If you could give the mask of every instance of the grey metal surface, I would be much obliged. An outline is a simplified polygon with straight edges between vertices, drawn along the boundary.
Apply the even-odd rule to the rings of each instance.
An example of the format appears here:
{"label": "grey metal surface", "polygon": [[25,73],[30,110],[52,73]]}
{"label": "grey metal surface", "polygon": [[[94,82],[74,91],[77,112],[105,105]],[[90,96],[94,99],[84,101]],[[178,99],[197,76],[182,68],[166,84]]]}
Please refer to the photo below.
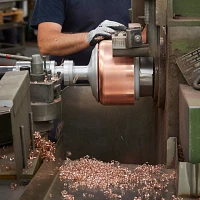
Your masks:
{"label": "grey metal surface", "polygon": [[126,42],[126,46],[129,48],[141,47],[143,43],[142,40],[142,28],[140,24],[136,23],[132,23],[132,26],[136,26],[134,28],[130,28],[126,30],[127,35]]}
{"label": "grey metal surface", "polygon": [[31,88],[30,86],[31,94],[31,101],[34,102],[40,102],[49,103],[53,102],[54,98],[54,82],[52,81],[50,82],[41,82],[37,83],[31,82]]}
{"label": "grey metal surface", "polygon": [[[21,154],[22,152],[23,164],[23,169],[27,169],[28,163],[29,149],[31,148],[29,148],[27,152],[26,147],[27,146],[26,143],[27,143],[26,140],[26,135],[24,135],[28,133],[25,133],[25,128],[24,126],[20,126],[20,132],[21,146],[22,150]],[[29,141],[29,143],[31,139],[30,137]]]}
{"label": "grey metal surface", "polygon": [[83,80],[88,80],[88,67],[86,66],[74,66],[73,71],[74,82],[78,80],[80,80],[78,79],[85,81]]}
{"label": "grey metal surface", "polygon": [[[63,70],[60,72],[64,74],[64,82],[65,86],[69,86],[74,85],[78,80],[85,81],[83,80],[88,80],[88,66],[74,66],[74,62],[69,60],[65,60],[63,66],[64,70]],[[55,66],[55,69],[60,67]]]}
{"label": "grey metal surface", "polygon": [[166,62],[167,64],[166,57],[167,50],[166,45],[166,28],[167,27],[163,26],[158,29],[160,36],[159,42],[157,50],[158,56],[154,58],[154,66],[155,64],[154,71],[154,100],[157,101],[157,104],[159,108],[164,108],[165,104],[166,92]]}
{"label": "grey metal surface", "polygon": [[154,65],[153,58],[151,57],[135,57],[134,60],[134,94],[135,100],[139,100],[140,97],[152,96],[153,98],[153,71]]}
{"label": "grey metal surface", "polygon": [[153,78],[154,60],[153,57],[140,57],[140,82],[139,80],[140,86],[140,97],[151,96],[153,96]]}
{"label": "grey metal surface", "polygon": [[32,55],[31,66],[31,73],[34,74],[42,74],[44,73],[43,64],[43,60],[40,54],[35,54],[37,55]]}
{"label": "grey metal surface", "polygon": [[178,157],[177,159],[178,154],[177,149],[177,138],[175,137],[169,137],[167,140],[167,153],[166,166],[167,168],[176,169],[177,167]]}
{"label": "grey metal surface", "polygon": [[193,164],[186,162],[179,162],[178,171],[178,181],[177,194],[180,196],[192,197],[196,197],[196,198],[200,196],[200,184],[199,186],[200,178],[200,164]]}
{"label": "grey metal surface", "polygon": [[150,54],[150,49],[148,44],[143,44],[142,47],[139,47],[131,49],[113,49],[113,56],[116,57],[125,57],[123,56],[132,57],[141,57],[139,56],[146,57],[144,56],[148,57]]}
{"label": "grey metal surface", "polygon": [[112,48],[115,49],[127,49],[126,44],[127,33],[123,31],[120,32],[116,34],[112,35]]}
{"label": "grey metal surface", "polygon": [[149,21],[148,25],[147,26],[147,43],[149,44],[150,50],[150,56],[155,57],[156,57],[157,47],[158,43],[157,39],[158,41],[158,35],[156,23],[156,1],[146,1],[145,3],[149,4],[148,5]]}
{"label": "grey metal surface", "polygon": [[26,188],[26,186],[17,186],[15,190],[11,190],[10,185],[0,185],[0,194],[1,200],[19,200],[19,199],[25,190]]}
{"label": "grey metal surface", "polygon": [[42,200],[44,199],[46,194],[47,194],[50,187],[58,171],[58,170],[62,163],[62,161],[57,160],[57,162],[51,162],[45,161],[42,165],[39,170],[30,183],[26,188],[26,189],[22,195],[19,199],[20,200]]}
{"label": "grey metal surface", "polygon": [[32,109],[33,113],[33,118],[34,122],[40,121],[50,121],[58,118],[61,114],[61,95],[60,97],[56,99],[52,102],[51,103],[33,102],[31,104]]}
{"label": "grey metal surface", "polygon": [[88,66],[74,66],[74,65],[73,61],[65,61],[63,66],[64,70],[62,70],[62,71],[64,75],[64,85],[67,86],[71,86],[75,85],[78,80],[81,81],[89,81],[92,91],[93,94],[97,101],[99,101],[99,89],[98,78],[98,43],[93,50],[91,56],[90,62],[89,62]]}
{"label": "grey metal surface", "polygon": [[[61,85],[62,79],[60,75],[61,71],[56,71],[56,74],[52,74],[50,69],[55,68],[55,62],[47,61],[46,63],[46,57],[43,57],[39,54],[34,54],[31,58],[31,62],[29,61],[17,62],[15,70],[19,70],[20,67],[25,66],[31,67],[31,71],[30,76],[31,81],[30,86],[32,107],[33,113],[33,119],[36,130],[40,132],[48,131],[53,125],[47,121],[54,120],[61,117],[61,100],[60,96],[61,90]],[[47,122],[45,123],[38,123],[40,122]],[[64,71],[62,68],[62,72]]]}
{"label": "grey metal surface", "polygon": [[167,22],[166,20],[167,18],[167,0],[156,0],[156,25],[159,26],[165,26]]}
{"label": "grey metal surface", "polygon": [[135,57],[134,60],[134,96],[135,100],[139,100],[140,94],[140,64],[139,57]]}
{"label": "grey metal surface", "polygon": [[30,132],[31,146],[31,150],[35,150],[35,146],[34,135],[34,129],[33,118],[33,114],[31,111],[29,114],[30,128]]}
{"label": "grey metal surface", "polygon": [[200,48],[199,48],[195,50],[183,56],[182,56],[176,60],[177,64],[183,75],[189,85],[193,85],[194,80],[200,75]]}
{"label": "grey metal surface", "polygon": [[53,122],[51,121],[43,121],[45,122],[41,121],[41,122],[36,121],[35,123],[34,121],[34,131],[41,132],[42,134],[46,134],[49,132],[47,131],[53,130],[54,126]]}
{"label": "grey metal surface", "polygon": [[30,74],[30,80],[33,82],[43,82],[45,78],[45,73],[41,74]]}
{"label": "grey metal surface", "polygon": [[156,163],[156,150],[155,119],[155,110],[154,103],[151,97],[140,98],[140,101],[136,102],[134,106],[104,106],[96,102],[96,101],[92,94],[90,87],[78,86],[80,87],[73,87],[65,88],[62,93],[62,101],[63,119],[64,125],[63,132],[66,151],[70,151],[72,154],[72,159],[76,159],[88,155],[104,161],[117,160],[123,163],[133,163],[142,164],[146,162],[154,164]]}
{"label": "grey metal surface", "polygon": [[[22,144],[20,136],[20,126],[24,126],[24,139],[25,143],[23,144],[24,146],[24,153],[29,156],[30,142],[30,128],[29,113],[31,112],[30,95],[30,88],[28,72],[26,71],[23,71],[19,72],[7,72],[3,77],[0,82],[0,106],[5,106],[10,107],[11,121],[12,133],[14,148],[15,155],[16,171],[17,177],[20,178],[23,168],[23,163]],[[26,160],[28,159],[27,157]]]}
{"label": "grey metal surface", "polygon": [[63,75],[64,81],[64,85],[66,86],[73,85],[73,78],[72,71],[74,64],[74,62],[70,60],[65,60],[67,61],[64,61],[63,71],[64,77]]}
{"label": "grey metal surface", "polygon": [[180,85],[179,88],[179,130],[179,139],[182,149],[185,161],[188,162],[189,162],[190,154],[190,150],[189,152],[190,147],[189,146],[190,142],[189,129],[189,108],[187,104],[186,98],[184,97],[185,95],[184,89],[186,85]]}
{"label": "grey metal surface", "polygon": [[98,78],[99,80],[98,73],[98,45],[96,45],[92,52],[92,54],[89,65],[88,66],[88,78],[92,91],[93,95],[97,101],[98,103],[99,101],[99,87]]}
{"label": "grey metal surface", "polygon": [[135,23],[139,23],[142,24],[143,28],[144,26],[144,2],[146,1],[142,0],[138,1],[136,0],[132,0],[131,3],[131,14],[130,19],[131,17],[131,22]]}

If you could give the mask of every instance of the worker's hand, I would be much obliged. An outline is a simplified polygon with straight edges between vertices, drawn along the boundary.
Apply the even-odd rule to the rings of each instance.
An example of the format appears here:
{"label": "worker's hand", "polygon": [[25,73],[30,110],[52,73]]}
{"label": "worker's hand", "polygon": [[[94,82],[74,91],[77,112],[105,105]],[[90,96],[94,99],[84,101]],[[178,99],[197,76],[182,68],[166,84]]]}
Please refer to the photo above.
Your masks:
{"label": "worker's hand", "polygon": [[111,39],[111,35],[117,31],[117,30],[122,31],[126,30],[126,26],[124,26],[124,25],[114,21],[105,20],[95,29],[89,32],[88,37],[88,41],[91,46],[93,46],[100,42],[101,41],[107,39]]}

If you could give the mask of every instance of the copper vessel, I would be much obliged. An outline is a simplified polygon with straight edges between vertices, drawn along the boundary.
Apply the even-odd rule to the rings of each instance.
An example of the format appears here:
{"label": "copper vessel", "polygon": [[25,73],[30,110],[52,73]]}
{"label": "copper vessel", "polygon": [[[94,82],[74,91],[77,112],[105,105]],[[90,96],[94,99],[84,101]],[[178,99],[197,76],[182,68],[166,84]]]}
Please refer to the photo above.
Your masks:
{"label": "copper vessel", "polygon": [[102,41],[99,45],[99,100],[101,104],[106,105],[115,105],[130,104],[134,104],[134,60],[133,58],[125,57],[113,57],[112,50],[112,41],[104,40],[106,41]]}

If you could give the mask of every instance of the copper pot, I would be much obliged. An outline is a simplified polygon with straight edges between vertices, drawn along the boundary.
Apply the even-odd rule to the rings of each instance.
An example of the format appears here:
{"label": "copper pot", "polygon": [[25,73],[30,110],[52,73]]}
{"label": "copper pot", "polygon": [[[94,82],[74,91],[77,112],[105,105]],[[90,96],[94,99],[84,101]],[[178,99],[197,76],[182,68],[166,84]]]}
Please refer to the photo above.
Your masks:
{"label": "copper pot", "polygon": [[99,100],[101,104],[106,105],[115,105],[130,104],[134,104],[134,60],[133,58],[125,57],[113,57],[112,50],[112,41],[104,40],[106,41],[102,41],[99,45],[99,57],[98,61],[99,69],[99,77],[98,75],[99,83]]}

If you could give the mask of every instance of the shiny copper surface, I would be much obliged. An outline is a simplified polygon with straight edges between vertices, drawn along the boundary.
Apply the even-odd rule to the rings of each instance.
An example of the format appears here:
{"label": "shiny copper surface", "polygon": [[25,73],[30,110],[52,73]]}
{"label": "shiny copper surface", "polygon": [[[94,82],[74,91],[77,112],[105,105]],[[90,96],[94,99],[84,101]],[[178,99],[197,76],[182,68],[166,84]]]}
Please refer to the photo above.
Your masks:
{"label": "shiny copper surface", "polygon": [[100,102],[104,105],[112,105],[129,104],[133,104],[134,102],[134,62],[133,58],[123,57],[113,57],[112,54],[112,41],[104,40],[106,41],[102,41],[99,45],[99,98]]}
{"label": "shiny copper surface", "polygon": [[146,43],[146,37],[147,31],[145,26],[142,32],[142,39],[143,43]]}

